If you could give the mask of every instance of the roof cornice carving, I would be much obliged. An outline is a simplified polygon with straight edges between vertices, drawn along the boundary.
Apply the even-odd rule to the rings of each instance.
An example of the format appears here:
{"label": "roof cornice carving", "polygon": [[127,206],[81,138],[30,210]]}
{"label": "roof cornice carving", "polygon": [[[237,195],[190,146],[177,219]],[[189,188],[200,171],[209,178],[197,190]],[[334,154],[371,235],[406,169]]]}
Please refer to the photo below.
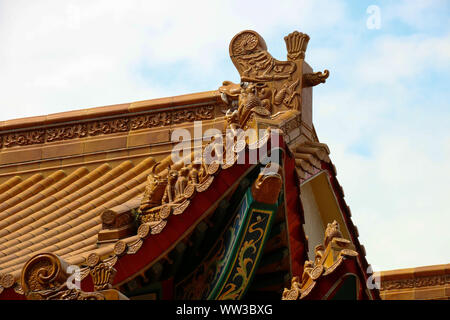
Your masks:
{"label": "roof cornice carving", "polygon": [[91,137],[116,133],[124,133],[137,130],[167,126],[190,122],[214,119],[215,115],[214,109],[220,107],[213,103],[208,103],[195,106],[186,106],[174,109],[159,111],[149,111],[142,113],[116,117],[111,119],[97,120],[81,120],[76,123],[30,129],[18,129],[8,133],[0,134],[0,149],[6,149],[17,146],[23,146],[36,145],[53,142],[71,140],[80,138]]}

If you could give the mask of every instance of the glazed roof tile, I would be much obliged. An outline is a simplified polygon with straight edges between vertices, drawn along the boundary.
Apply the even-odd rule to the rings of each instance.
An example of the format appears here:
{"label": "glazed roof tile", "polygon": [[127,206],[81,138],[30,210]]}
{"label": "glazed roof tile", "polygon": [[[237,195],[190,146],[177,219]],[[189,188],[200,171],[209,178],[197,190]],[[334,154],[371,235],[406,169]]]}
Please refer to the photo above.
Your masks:
{"label": "glazed roof tile", "polygon": [[[0,185],[0,273],[4,274],[11,273],[17,278],[24,263],[32,256],[40,252],[53,252],[69,262],[79,264],[91,253],[107,254],[113,250],[114,244],[97,245],[97,235],[102,227],[100,215],[104,210],[125,203],[130,199],[139,198],[145,187],[146,178],[155,161],[151,156],[134,165],[129,159],[113,167],[108,162],[100,164],[95,168],[90,170],[85,166],[81,166],[70,174],[66,174],[64,170],[56,170],[46,177],[39,173],[23,180],[20,176],[13,177]],[[131,237],[124,242],[134,242],[135,238]]]}

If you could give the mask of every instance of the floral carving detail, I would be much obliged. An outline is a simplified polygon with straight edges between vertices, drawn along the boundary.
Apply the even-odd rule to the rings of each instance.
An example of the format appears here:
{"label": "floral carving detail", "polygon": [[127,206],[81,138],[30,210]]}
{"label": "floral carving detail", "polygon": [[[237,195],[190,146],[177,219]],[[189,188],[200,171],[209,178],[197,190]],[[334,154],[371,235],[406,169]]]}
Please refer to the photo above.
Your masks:
{"label": "floral carving detail", "polygon": [[9,288],[13,286],[15,282],[14,276],[11,274],[3,274],[5,275],[0,275],[0,285],[4,288]]}
{"label": "floral carving detail", "polygon": [[97,291],[108,289],[110,289],[112,286],[113,279],[117,271],[112,267],[105,263],[100,263],[91,269],[90,273],[93,280],[94,288]]}
{"label": "floral carving detail", "polygon": [[95,253],[91,253],[86,259],[86,261],[87,265],[92,267],[98,264],[100,260],[100,257]]}
{"label": "floral carving detail", "polygon": [[289,60],[295,60],[304,59],[305,57],[305,53],[310,37],[306,34],[296,31],[294,31],[288,35],[284,38],[286,45],[288,53],[287,57],[288,57]]}
{"label": "floral carving detail", "polygon": [[3,137],[4,139],[4,144],[3,142],[4,147],[23,146],[35,144],[40,144],[45,142],[45,130],[36,130],[34,131],[25,132],[21,133],[17,133],[9,134]]}
{"label": "floral carving detail", "polygon": [[87,136],[88,132],[87,126],[86,124],[82,124],[80,125],[68,126],[57,128],[52,128],[47,130],[46,135],[46,141],[49,142],[59,141],[63,140],[67,140],[77,138],[81,138]]}
{"label": "floral carving detail", "polygon": [[232,44],[232,48],[233,48],[232,52],[236,55],[242,55],[248,52],[253,50],[257,47],[259,40],[257,35],[253,33],[249,32],[245,32],[236,37],[235,41]]}
{"label": "floral carving detail", "polygon": [[143,243],[143,241],[142,239],[138,239],[137,241],[129,245],[127,250],[127,254],[135,254],[141,247]]}
{"label": "floral carving detail", "polygon": [[407,279],[384,281],[381,282],[381,290],[387,290],[402,289],[420,287],[432,286],[445,285],[446,283],[450,283],[450,276],[440,275],[442,276],[436,276],[422,277]]}
{"label": "floral carving detail", "polygon": [[104,121],[94,122],[89,125],[89,135],[93,136],[101,134],[107,134],[119,132],[125,132],[129,130],[128,125],[129,119],[116,119],[114,120]]}
{"label": "floral carving detail", "polygon": [[116,256],[120,256],[122,255],[126,252],[127,248],[127,244],[126,243],[122,241],[117,241],[114,247],[114,254],[118,255]]}
{"label": "floral carving detail", "polygon": [[148,115],[144,115],[131,118],[130,123],[130,129],[135,130],[147,128],[157,127],[186,122],[190,122],[203,120],[214,119],[214,105],[208,105],[206,106],[196,107],[194,108],[182,109],[171,111],[166,112],[154,113]]}
{"label": "floral carving detail", "polygon": [[140,116],[132,118],[130,122],[130,126],[131,130],[136,130],[145,128],[149,128],[161,126],[168,125],[171,123],[169,115],[167,112],[163,112],[159,113],[155,113],[153,114]]}
{"label": "floral carving detail", "polygon": [[171,111],[155,112],[146,115],[123,117],[109,120],[97,121],[92,121],[81,124],[68,125],[57,127],[6,134],[0,136],[0,148],[8,148],[16,146],[22,146],[69,140],[91,136],[95,136],[148,128],[159,127],[186,122],[191,122],[201,120],[213,119],[215,105],[203,105],[203,106],[184,108]]}

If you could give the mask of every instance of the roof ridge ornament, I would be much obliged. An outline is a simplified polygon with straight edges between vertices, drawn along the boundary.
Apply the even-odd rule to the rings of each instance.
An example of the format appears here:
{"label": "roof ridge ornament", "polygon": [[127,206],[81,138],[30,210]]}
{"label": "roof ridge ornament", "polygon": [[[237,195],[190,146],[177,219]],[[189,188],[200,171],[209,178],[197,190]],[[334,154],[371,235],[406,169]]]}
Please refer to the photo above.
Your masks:
{"label": "roof ridge ornament", "polygon": [[[240,85],[225,80],[219,89],[222,99],[229,107],[226,115],[228,126],[233,128],[238,126],[244,130],[257,127],[257,119],[264,119],[271,120],[290,110],[302,113],[303,108],[302,101],[303,88],[311,87],[324,82],[329,77],[329,71],[310,73],[311,68],[304,62],[305,54],[310,38],[307,34],[295,31],[284,37],[287,50],[287,61],[280,61],[274,58],[267,50],[267,46],[263,38],[256,32],[252,30],[244,30],[233,37],[229,46],[230,57],[240,75]],[[310,110],[305,112],[309,114]]]}
{"label": "roof ridge ornament", "polygon": [[128,299],[123,294],[111,288],[110,283],[115,270],[103,263],[91,273],[95,287],[95,292],[85,292],[76,287],[69,286],[70,275],[68,272],[68,263],[53,253],[42,253],[34,256],[26,262],[22,270],[21,281],[23,290],[25,295],[28,300],[109,300]]}
{"label": "roof ridge ornament", "polygon": [[287,58],[292,61],[301,60],[305,58],[305,54],[310,37],[306,34],[296,31],[295,31],[284,37],[288,53]]}

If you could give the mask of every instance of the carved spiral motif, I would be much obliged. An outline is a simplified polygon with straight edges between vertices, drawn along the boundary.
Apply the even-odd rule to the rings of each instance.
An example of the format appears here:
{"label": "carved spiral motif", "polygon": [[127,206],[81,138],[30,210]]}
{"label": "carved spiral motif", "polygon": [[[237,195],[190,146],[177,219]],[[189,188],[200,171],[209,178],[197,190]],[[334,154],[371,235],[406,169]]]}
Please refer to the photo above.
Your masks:
{"label": "carved spiral motif", "polygon": [[234,39],[232,46],[232,53],[235,55],[241,55],[250,52],[256,48],[258,44],[259,39],[258,39],[257,35],[251,32],[243,32]]}
{"label": "carved spiral motif", "polygon": [[140,238],[145,238],[149,235],[151,227],[147,224],[145,223],[139,226],[138,231],[137,233]]}
{"label": "carved spiral motif", "polygon": [[188,184],[184,190],[184,197],[187,199],[189,199],[193,197],[196,191],[195,188],[196,187],[192,184]]}
{"label": "carved spiral motif", "polygon": [[6,274],[0,277],[0,285],[5,288],[9,288],[13,286],[15,282],[14,276],[11,274]]}
{"label": "carved spiral motif", "polygon": [[117,241],[114,247],[114,253],[119,256],[124,254],[126,252],[127,246],[125,242],[123,241]]}
{"label": "carved spiral motif", "polygon": [[169,216],[171,212],[171,207],[167,205],[164,205],[161,209],[159,214],[161,219],[167,219]]}
{"label": "carved spiral motif", "polygon": [[86,264],[91,267],[92,267],[98,264],[100,260],[100,257],[95,253],[90,253],[86,259]]}
{"label": "carved spiral motif", "polygon": [[22,284],[24,291],[26,294],[31,291],[37,291],[44,290],[61,285],[66,278],[66,274],[63,268],[60,260],[56,255],[49,253],[45,254],[38,254],[27,262],[23,268],[22,273]]}

